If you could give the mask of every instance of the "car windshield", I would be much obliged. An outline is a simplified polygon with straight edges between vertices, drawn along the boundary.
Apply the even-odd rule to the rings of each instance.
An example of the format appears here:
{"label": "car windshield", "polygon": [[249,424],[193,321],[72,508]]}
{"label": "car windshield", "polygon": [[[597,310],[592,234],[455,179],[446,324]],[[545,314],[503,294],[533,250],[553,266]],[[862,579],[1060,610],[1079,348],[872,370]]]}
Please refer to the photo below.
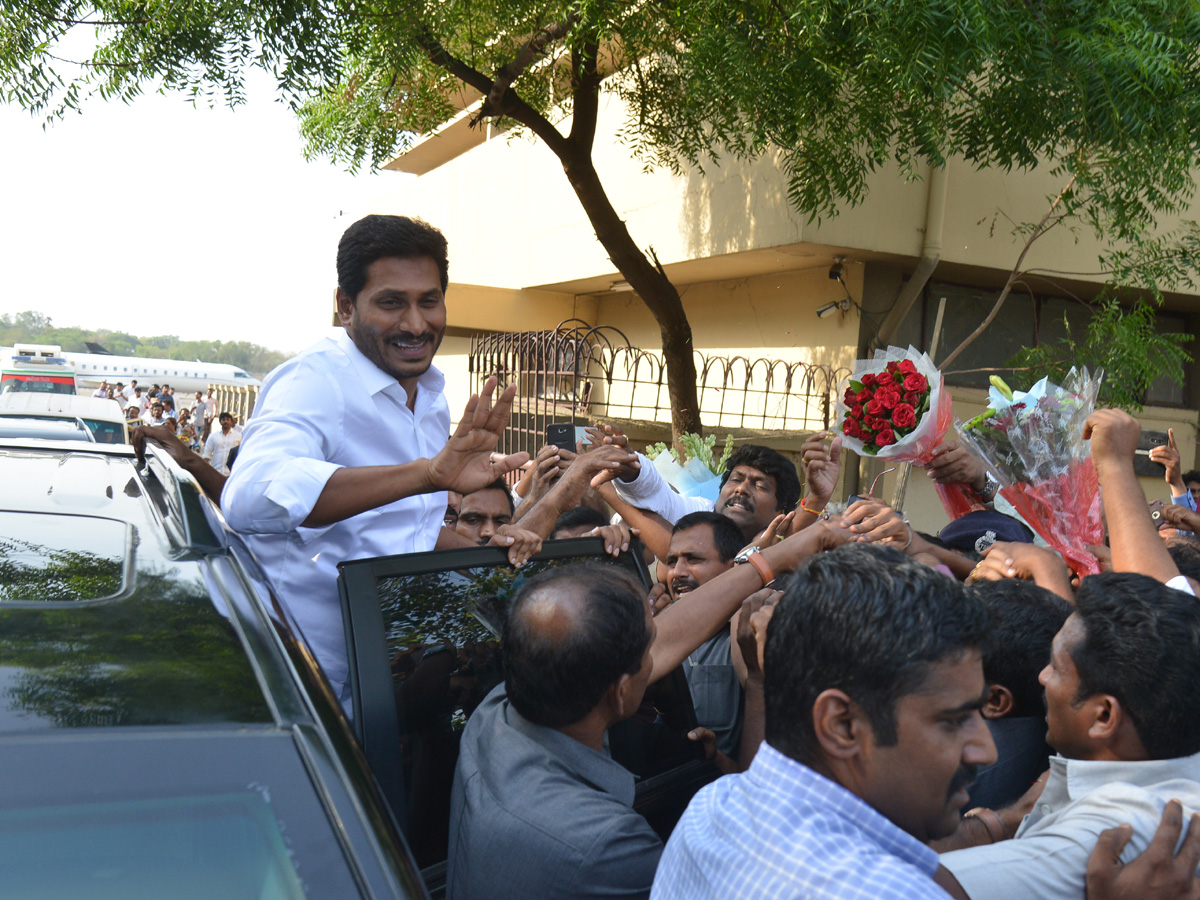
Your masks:
{"label": "car windshield", "polygon": [[52,393],[59,394],[74,395],[76,391],[73,376],[7,376],[0,383],[0,393],[15,392]]}
{"label": "car windshield", "polygon": [[90,442],[93,438],[83,429],[74,417],[25,416],[21,415],[0,415],[0,438],[36,438],[58,440],[72,440]]}

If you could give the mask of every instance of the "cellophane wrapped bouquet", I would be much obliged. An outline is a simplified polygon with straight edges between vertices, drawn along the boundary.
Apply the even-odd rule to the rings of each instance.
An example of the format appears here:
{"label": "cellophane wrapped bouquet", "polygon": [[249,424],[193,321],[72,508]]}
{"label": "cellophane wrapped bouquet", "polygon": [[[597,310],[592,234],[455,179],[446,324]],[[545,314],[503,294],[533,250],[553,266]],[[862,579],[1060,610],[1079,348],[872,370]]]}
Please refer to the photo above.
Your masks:
{"label": "cellophane wrapped bouquet", "polygon": [[1094,409],[1103,373],[1071,370],[1061,387],[1043,378],[1027,392],[1013,391],[999,378],[993,377],[988,409],[965,424],[957,422],[960,437],[982,457],[1001,486],[1000,493],[1053,549],[1060,553],[1075,573],[1082,576],[1099,572],[1098,561],[1086,548],[1087,544],[1098,545],[1102,541],[1101,508],[1098,481],[1090,455],[1090,444],[1083,439],[1084,424]]}
{"label": "cellophane wrapped bouquet", "polygon": [[693,497],[702,497],[715,503],[719,494],[721,477],[724,473],[726,462],[734,451],[734,438],[728,434],[719,458],[715,452],[716,438],[714,434],[703,438],[691,433],[684,433],[679,440],[685,453],[682,459],[676,450],[663,442],[646,447],[645,454],[654,464],[666,482],[682,496]]}
{"label": "cellophane wrapped bouquet", "polygon": [[[911,347],[904,349],[890,345],[886,350],[877,350],[873,359],[858,359],[849,378],[840,385],[841,396],[837,404],[839,427],[843,437],[843,446],[862,454],[922,465],[927,464],[953,422],[951,398],[945,389],[942,376],[928,356]],[[952,519],[984,507],[973,490],[963,484],[937,484],[937,490],[947,512]]]}

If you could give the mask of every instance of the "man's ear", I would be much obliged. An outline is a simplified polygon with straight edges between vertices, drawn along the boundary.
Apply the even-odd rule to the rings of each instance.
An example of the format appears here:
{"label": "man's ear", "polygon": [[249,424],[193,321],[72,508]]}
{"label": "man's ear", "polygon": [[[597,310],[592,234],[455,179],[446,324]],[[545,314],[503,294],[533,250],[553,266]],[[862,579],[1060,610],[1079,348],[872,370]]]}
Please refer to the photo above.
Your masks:
{"label": "man's ear", "polygon": [[870,723],[861,709],[849,696],[839,689],[830,688],[819,694],[814,703],[812,711],[815,738],[822,751],[833,759],[843,760],[858,756],[863,747],[864,736],[868,732],[872,733]]}
{"label": "man's ear", "polygon": [[354,301],[342,288],[338,287],[335,293],[336,304],[338,317],[342,327],[348,327],[352,320],[354,311]]}
{"label": "man's ear", "polygon": [[615,717],[614,721],[623,721],[633,716],[641,702],[641,697],[634,698],[635,689],[633,676],[623,673],[616,682],[609,688],[608,695]]}
{"label": "man's ear", "polygon": [[1084,701],[1093,717],[1088,729],[1088,735],[1092,740],[1102,743],[1113,743],[1126,718],[1119,700],[1112,695],[1096,694]]}
{"label": "man's ear", "polygon": [[989,693],[981,712],[985,719],[999,719],[1011,714],[1015,704],[1011,691],[1002,685],[993,683],[989,687]]}

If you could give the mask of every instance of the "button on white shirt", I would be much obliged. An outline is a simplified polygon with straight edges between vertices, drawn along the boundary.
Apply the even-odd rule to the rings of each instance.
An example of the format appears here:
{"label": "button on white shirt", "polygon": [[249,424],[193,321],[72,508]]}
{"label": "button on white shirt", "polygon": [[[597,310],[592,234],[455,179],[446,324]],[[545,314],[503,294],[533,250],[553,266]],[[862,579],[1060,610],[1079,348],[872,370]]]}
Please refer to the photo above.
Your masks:
{"label": "button on white shirt", "polygon": [[447,503],[445,491],[409,497],[322,528],[303,527],[330,476],[340,467],[396,465],[434,456],[448,440],[450,421],[442,374],[433,366],[419,378],[414,411],[407,408],[407,393],[396,380],[364,357],[345,332],[335,340],[325,340],[275,369],[264,382],[255,411],[246,425],[237,461],[222,494],[222,507],[231,527],[243,534],[302,630],[305,640],[339,694],[347,678],[344,632],[337,588],[337,565],[340,561],[434,549]]}

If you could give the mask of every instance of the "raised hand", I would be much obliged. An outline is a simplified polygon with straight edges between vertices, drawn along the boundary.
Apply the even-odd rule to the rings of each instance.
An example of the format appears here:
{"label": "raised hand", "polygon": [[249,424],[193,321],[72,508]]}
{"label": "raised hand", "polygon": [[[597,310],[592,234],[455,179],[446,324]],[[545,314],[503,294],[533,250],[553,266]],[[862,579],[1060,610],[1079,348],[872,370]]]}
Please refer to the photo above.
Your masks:
{"label": "raised hand", "polygon": [[842,519],[842,523],[855,536],[855,540],[861,542],[886,542],[896,544],[903,550],[908,550],[912,542],[912,530],[899,513],[881,501],[873,498],[865,498],[857,501],[848,508]]}
{"label": "raised hand", "polygon": [[[628,438],[618,426],[612,425],[605,425],[586,429],[594,451],[598,447],[609,445],[614,446],[631,453]],[[621,465],[617,470],[614,477],[624,481],[631,481],[637,478],[639,467],[634,456],[634,462]]]}
{"label": "raised hand", "polygon": [[507,548],[509,562],[516,567],[521,567],[534,555],[540,551],[542,546],[542,536],[510,523],[499,526],[488,542],[491,545]]}
{"label": "raised hand", "polygon": [[834,436],[832,442],[825,443],[832,433],[823,431],[814,434],[807,439],[801,447],[803,472],[808,489],[807,504],[816,507],[823,507],[830,499],[836,487],[840,472],[842,441],[842,435]]}
{"label": "raised hand", "polygon": [[1103,486],[1105,472],[1114,468],[1128,469],[1132,471],[1132,463],[1142,428],[1133,416],[1119,409],[1096,409],[1084,425],[1083,438],[1090,441],[1093,463]]}
{"label": "raised hand", "polygon": [[982,462],[969,450],[956,441],[948,440],[938,447],[932,459],[925,467],[930,478],[939,483],[965,483],[981,494],[986,487],[986,470]]}
{"label": "raised hand", "polygon": [[606,552],[616,558],[621,552],[628,551],[632,537],[641,534],[637,528],[631,528],[622,522],[620,523],[597,527],[586,533],[584,537],[596,536],[604,539]]}
{"label": "raised hand", "polygon": [[1171,488],[1174,496],[1182,496],[1187,490],[1182,478],[1181,469],[1181,456],[1174,437],[1173,429],[1168,429],[1168,445],[1152,447],[1149,452],[1149,459],[1164,466],[1164,479]]}
{"label": "raised hand", "polygon": [[488,379],[481,394],[472,396],[454,433],[439,453],[430,460],[427,475],[431,491],[452,490],[465,494],[482,489],[507,473],[519,467],[529,459],[528,453],[522,452],[493,461],[492,455],[508,422],[517,388],[513,384],[503,391],[493,408],[492,397],[498,381],[493,377]]}

